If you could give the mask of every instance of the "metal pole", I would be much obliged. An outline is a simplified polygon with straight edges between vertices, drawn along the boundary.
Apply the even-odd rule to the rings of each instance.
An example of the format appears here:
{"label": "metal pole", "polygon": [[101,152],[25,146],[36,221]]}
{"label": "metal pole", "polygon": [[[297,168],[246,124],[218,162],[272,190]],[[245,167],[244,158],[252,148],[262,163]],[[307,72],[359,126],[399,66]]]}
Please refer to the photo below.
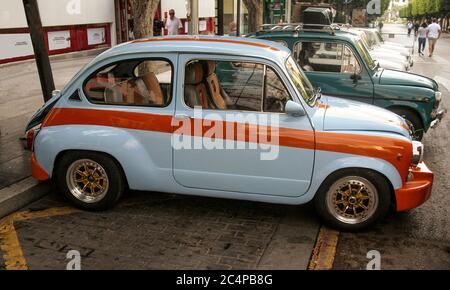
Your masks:
{"label": "metal pole", "polygon": [[198,35],[199,33],[199,9],[198,0],[190,0],[190,15],[189,32],[192,35]]}
{"label": "metal pole", "polygon": [[239,37],[241,33],[240,29],[241,23],[241,0],[237,0],[237,23],[236,21],[237,28],[236,35]]}
{"label": "metal pole", "polygon": [[224,0],[217,0],[217,15],[218,13],[217,22],[218,20],[217,27],[218,25],[217,34],[220,35],[224,35]]}
{"label": "metal pole", "polygon": [[42,90],[44,100],[47,101],[50,99],[55,88],[50,62],[47,50],[45,45],[44,38],[43,30],[38,7],[37,0],[23,0],[24,8],[30,32],[33,47]]}
{"label": "metal pole", "polygon": [[285,22],[287,23],[291,23],[292,11],[292,0],[286,0],[285,5],[286,17]]}

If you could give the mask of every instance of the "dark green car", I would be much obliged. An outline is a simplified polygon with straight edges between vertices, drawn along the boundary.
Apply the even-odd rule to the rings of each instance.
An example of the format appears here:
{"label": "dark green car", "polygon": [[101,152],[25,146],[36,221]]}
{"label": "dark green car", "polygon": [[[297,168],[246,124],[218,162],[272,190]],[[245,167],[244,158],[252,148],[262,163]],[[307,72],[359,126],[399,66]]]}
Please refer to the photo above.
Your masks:
{"label": "dark green car", "polygon": [[322,92],[327,95],[357,100],[385,108],[402,116],[409,121],[415,138],[420,140],[430,127],[435,127],[446,112],[438,110],[442,97],[436,82],[429,78],[415,74],[380,68],[377,62],[371,58],[368,50],[357,34],[330,26],[325,29],[310,28],[305,29],[300,26],[289,25],[287,26],[267,26],[265,30],[248,35],[248,37],[270,40],[282,43],[291,49],[296,60],[314,86],[321,88]]}

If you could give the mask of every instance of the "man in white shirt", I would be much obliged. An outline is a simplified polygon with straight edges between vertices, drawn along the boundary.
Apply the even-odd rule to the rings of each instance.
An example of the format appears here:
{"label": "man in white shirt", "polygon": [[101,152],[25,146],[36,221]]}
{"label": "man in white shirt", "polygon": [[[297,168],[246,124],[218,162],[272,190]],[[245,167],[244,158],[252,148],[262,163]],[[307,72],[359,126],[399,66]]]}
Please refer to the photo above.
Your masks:
{"label": "man in white shirt", "polygon": [[167,29],[168,33],[168,35],[178,35],[179,33],[179,29],[183,27],[181,22],[179,18],[175,17],[175,12],[172,8],[169,12],[170,18],[169,16],[168,20],[166,15],[165,22],[165,28]]}
{"label": "man in white shirt", "polygon": [[432,57],[435,47],[438,38],[439,39],[441,35],[441,28],[439,24],[437,23],[435,18],[433,18],[433,22],[428,27],[427,37],[429,41],[429,56]]}

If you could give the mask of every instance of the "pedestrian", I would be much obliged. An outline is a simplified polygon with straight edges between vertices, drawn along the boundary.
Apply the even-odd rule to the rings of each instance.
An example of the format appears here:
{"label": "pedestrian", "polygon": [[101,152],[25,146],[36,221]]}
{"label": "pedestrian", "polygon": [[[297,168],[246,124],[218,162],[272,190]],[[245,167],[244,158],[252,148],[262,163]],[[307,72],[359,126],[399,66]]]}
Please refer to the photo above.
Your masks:
{"label": "pedestrian", "polygon": [[418,38],[418,49],[419,55],[423,56],[424,55],[423,52],[425,49],[427,37],[428,30],[428,26],[426,22],[423,22],[420,28],[418,30],[418,34],[417,32]]}
{"label": "pedestrian", "polygon": [[379,30],[381,32],[384,25],[382,21],[380,20],[378,24]]}
{"label": "pedestrian", "polygon": [[416,20],[414,26],[414,34],[416,38],[418,35],[418,31],[420,27],[419,21]]}
{"label": "pedestrian", "polygon": [[168,33],[168,35],[178,35],[179,33],[179,29],[181,29],[183,27],[181,22],[180,19],[175,16],[175,12],[172,8],[169,12],[169,18],[167,18],[167,12],[165,15],[165,21],[164,19],[165,25],[165,29],[167,29]]}
{"label": "pedestrian", "polygon": [[408,29],[408,37],[410,37],[412,29],[413,29],[413,24],[411,20],[410,21],[409,20],[407,25]]}
{"label": "pedestrian", "polygon": [[230,23],[229,26],[229,31],[228,35],[231,36],[237,36],[237,26],[236,21],[235,23],[234,21]]}
{"label": "pedestrian", "polygon": [[434,52],[436,43],[439,38],[440,38],[441,34],[441,27],[437,22],[436,18],[434,18],[433,17],[432,22],[428,27],[427,35],[429,46],[429,57],[432,57]]}

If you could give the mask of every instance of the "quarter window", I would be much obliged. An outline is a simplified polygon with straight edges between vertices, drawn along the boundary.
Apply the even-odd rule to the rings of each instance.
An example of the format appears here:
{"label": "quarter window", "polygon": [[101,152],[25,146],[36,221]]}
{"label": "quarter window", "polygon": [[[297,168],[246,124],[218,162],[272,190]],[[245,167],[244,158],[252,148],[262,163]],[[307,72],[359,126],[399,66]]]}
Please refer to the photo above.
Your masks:
{"label": "quarter window", "polygon": [[202,107],[203,109],[224,110],[250,111],[261,112],[284,112],[285,103],[291,98],[287,90],[279,77],[272,68],[262,64],[246,62],[216,61],[203,60],[191,61],[186,67],[185,76],[184,98],[187,105],[191,107]]}
{"label": "quarter window", "polygon": [[358,61],[353,52],[349,47],[341,43],[325,42],[297,42],[294,48],[294,55],[297,59],[297,61],[304,71],[332,72],[339,73],[348,73],[352,74],[361,72],[361,68]]}
{"label": "quarter window", "polygon": [[85,83],[84,90],[86,96],[92,103],[107,105],[128,105],[158,107],[165,107],[170,103],[172,88],[172,66],[168,61],[162,60],[130,60],[111,65],[98,71]]}

